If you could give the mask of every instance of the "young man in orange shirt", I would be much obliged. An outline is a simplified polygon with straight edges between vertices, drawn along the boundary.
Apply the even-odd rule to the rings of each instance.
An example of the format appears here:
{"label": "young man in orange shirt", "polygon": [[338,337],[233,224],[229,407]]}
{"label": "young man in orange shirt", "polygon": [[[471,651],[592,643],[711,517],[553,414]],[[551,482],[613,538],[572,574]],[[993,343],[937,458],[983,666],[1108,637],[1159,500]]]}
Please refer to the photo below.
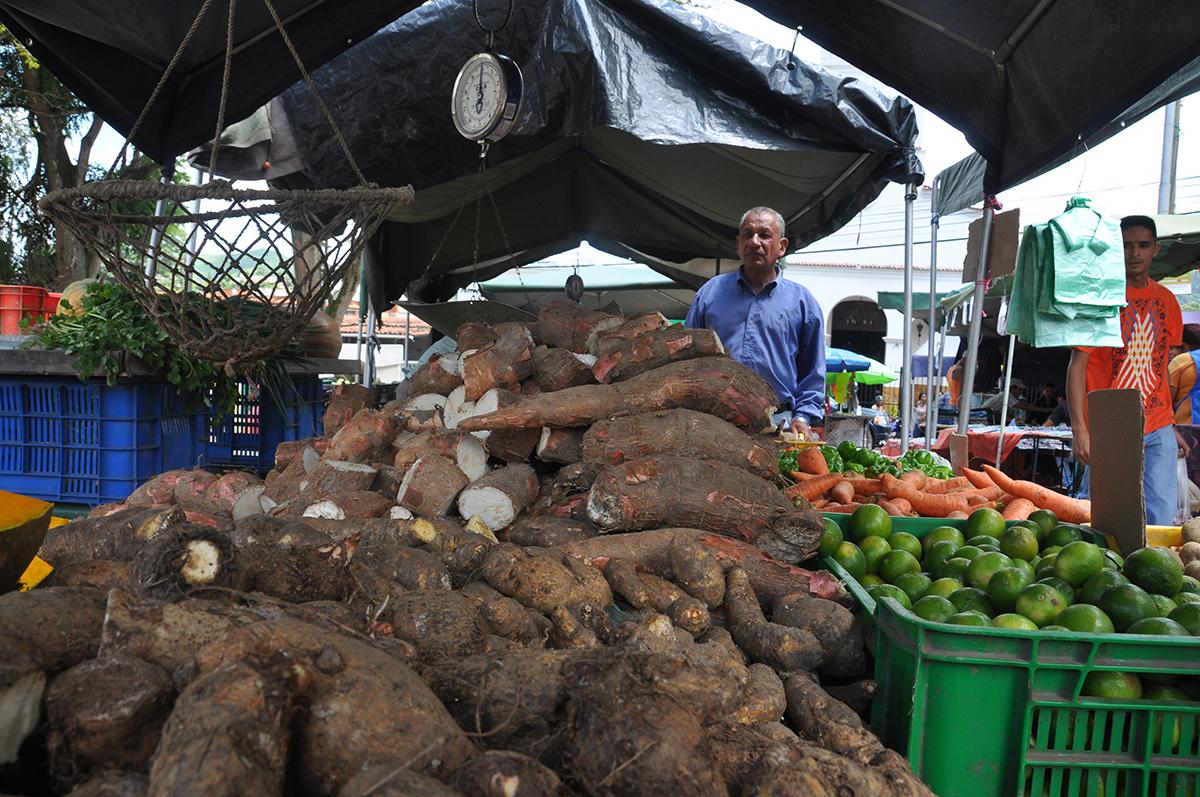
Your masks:
{"label": "young man in orange shirt", "polygon": [[1170,291],[1148,278],[1149,267],[1159,248],[1154,220],[1144,216],[1127,216],[1121,221],[1127,282],[1127,304],[1121,311],[1123,348],[1073,348],[1068,369],[1068,396],[1073,434],[1073,448],[1076,460],[1085,465],[1090,463],[1090,437],[1087,423],[1086,394],[1092,390],[1112,388],[1132,388],[1141,391],[1145,419],[1144,434],[1145,461],[1143,479],[1148,524],[1172,525],[1177,509],[1178,497],[1176,464],[1178,448],[1167,376],[1170,346],[1180,346],[1182,335],[1182,317],[1178,301]]}

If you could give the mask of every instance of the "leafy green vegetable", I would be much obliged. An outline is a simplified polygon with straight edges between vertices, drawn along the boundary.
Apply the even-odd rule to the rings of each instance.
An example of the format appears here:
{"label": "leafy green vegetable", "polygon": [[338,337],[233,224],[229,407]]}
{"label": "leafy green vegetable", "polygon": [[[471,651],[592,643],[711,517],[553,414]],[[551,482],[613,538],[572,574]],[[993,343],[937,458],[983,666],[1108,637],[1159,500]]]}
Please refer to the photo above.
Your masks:
{"label": "leafy green vegetable", "polygon": [[[120,369],[118,352],[127,351],[165,374],[167,380],[186,396],[185,411],[195,412],[205,407],[213,408],[211,423],[215,426],[233,413],[239,398],[239,379],[206,362],[189,357],[158,327],[128,291],[117,283],[97,282],[89,285],[81,301],[83,310],[81,315],[56,314],[49,317],[41,332],[40,343],[44,349],[58,349],[77,356],[74,365],[82,380],[101,372],[109,385],[116,384]],[[300,396],[286,369],[287,364],[306,361],[299,350],[294,348],[260,361],[250,373],[251,381],[261,386],[280,407],[287,406]]]}
{"label": "leafy green vegetable", "polygon": [[819,449],[825,460],[830,473],[841,472],[844,470],[844,463],[837,449],[830,446],[823,446]]}
{"label": "leafy green vegetable", "polygon": [[779,456],[779,469],[781,473],[787,473],[793,471],[797,471],[799,468],[797,460],[798,449],[784,449]]}

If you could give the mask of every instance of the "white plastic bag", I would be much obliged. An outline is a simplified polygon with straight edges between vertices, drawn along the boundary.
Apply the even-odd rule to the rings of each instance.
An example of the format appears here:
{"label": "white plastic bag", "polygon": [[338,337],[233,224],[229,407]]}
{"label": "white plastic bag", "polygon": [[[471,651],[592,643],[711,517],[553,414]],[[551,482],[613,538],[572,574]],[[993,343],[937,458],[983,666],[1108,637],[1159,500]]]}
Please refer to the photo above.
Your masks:
{"label": "white plastic bag", "polygon": [[1179,526],[1193,517],[1191,493],[1195,488],[1187,474],[1187,459],[1181,456],[1177,460],[1178,498],[1177,513],[1173,524]]}

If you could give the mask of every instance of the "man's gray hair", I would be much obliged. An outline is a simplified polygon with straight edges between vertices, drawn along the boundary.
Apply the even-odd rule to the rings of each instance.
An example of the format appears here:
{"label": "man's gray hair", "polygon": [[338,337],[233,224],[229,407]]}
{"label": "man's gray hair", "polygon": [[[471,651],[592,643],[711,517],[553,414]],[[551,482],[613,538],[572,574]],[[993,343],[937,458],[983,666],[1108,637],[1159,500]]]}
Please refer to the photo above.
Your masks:
{"label": "man's gray hair", "polygon": [[777,211],[771,208],[763,206],[748,209],[741,218],[738,226],[739,230],[745,224],[746,220],[750,215],[763,213],[773,215],[776,221],[778,234],[780,238],[785,238],[785,221],[781,214]]}

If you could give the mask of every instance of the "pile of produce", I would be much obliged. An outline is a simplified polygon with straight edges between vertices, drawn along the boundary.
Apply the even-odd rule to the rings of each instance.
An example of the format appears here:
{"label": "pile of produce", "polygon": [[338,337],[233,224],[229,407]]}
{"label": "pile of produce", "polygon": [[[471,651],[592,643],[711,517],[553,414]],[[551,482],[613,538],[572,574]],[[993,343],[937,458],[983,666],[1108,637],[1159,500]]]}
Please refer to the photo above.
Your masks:
{"label": "pile of produce", "polygon": [[780,481],[786,496],[796,504],[831,513],[853,513],[861,506],[870,504],[881,507],[891,516],[908,517],[965,518],[982,508],[1002,510],[1005,520],[1019,520],[1040,509],[1054,512],[1064,520],[1079,524],[1089,522],[1091,514],[1090,501],[1071,498],[1030,481],[1012,479],[997,469],[984,463],[982,472],[964,468],[962,476],[956,477],[929,452],[914,450],[895,460],[845,441],[835,449],[828,446],[788,448],[780,453]]}
{"label": "pile of produce", "polygon": [[[1090,541],[1086,529],[1060,521],[1052,512],[1037,509],[1029,518],[1008,524],[996,510],[985,509],[970,515],[963,530],[949,526],[936,527],[920,537],[892,529],[892,519],[879,507],[868,505],[856,511],[847,521],[845,533],[830,519],[820,551],[832,557],[876,599],[893,598],[902,610],[932,622],[1036,631],[1200,636],[1200,542],[1186,542],[1178,551],[1163,547],[1145,547],[1124,558]],[[1172,678],[1158,678],[1153,693],[1167,699],[1200,700],[1200,679],[1181,677],[1176,684]],[[1138,681],[1136,673],[1123,676],[1130,685]],[[1096,673],[1097,683],[1114,676]],[[1087,690],[1085,695],[1113,696]]]}
{"label": "pile of produce", "polygon": [[899,754],[885,749],[859,718],[871,698],[861,626],[840,583],[827,573],[796,567],[815,553],[825,529],[820,516],[785,499],[776,485],[779,449],[765,430],[775,399],[767,383],[727,356],[709,332],[672,326],[659,316],[621,317],[554,303],[531,325],[467,325],[458,332],[459,355],[436,357],[412,378],[411,397],[374,410],[370,390],[347,386],[331,397],[322,438],[279,446],[271,474],[173,472],[151,479],[124,502],[50,531],[39,554],[56,569],[34,590],[0,596],[0,780],[11,793],[73,794],[520,795],[930,794]]}

